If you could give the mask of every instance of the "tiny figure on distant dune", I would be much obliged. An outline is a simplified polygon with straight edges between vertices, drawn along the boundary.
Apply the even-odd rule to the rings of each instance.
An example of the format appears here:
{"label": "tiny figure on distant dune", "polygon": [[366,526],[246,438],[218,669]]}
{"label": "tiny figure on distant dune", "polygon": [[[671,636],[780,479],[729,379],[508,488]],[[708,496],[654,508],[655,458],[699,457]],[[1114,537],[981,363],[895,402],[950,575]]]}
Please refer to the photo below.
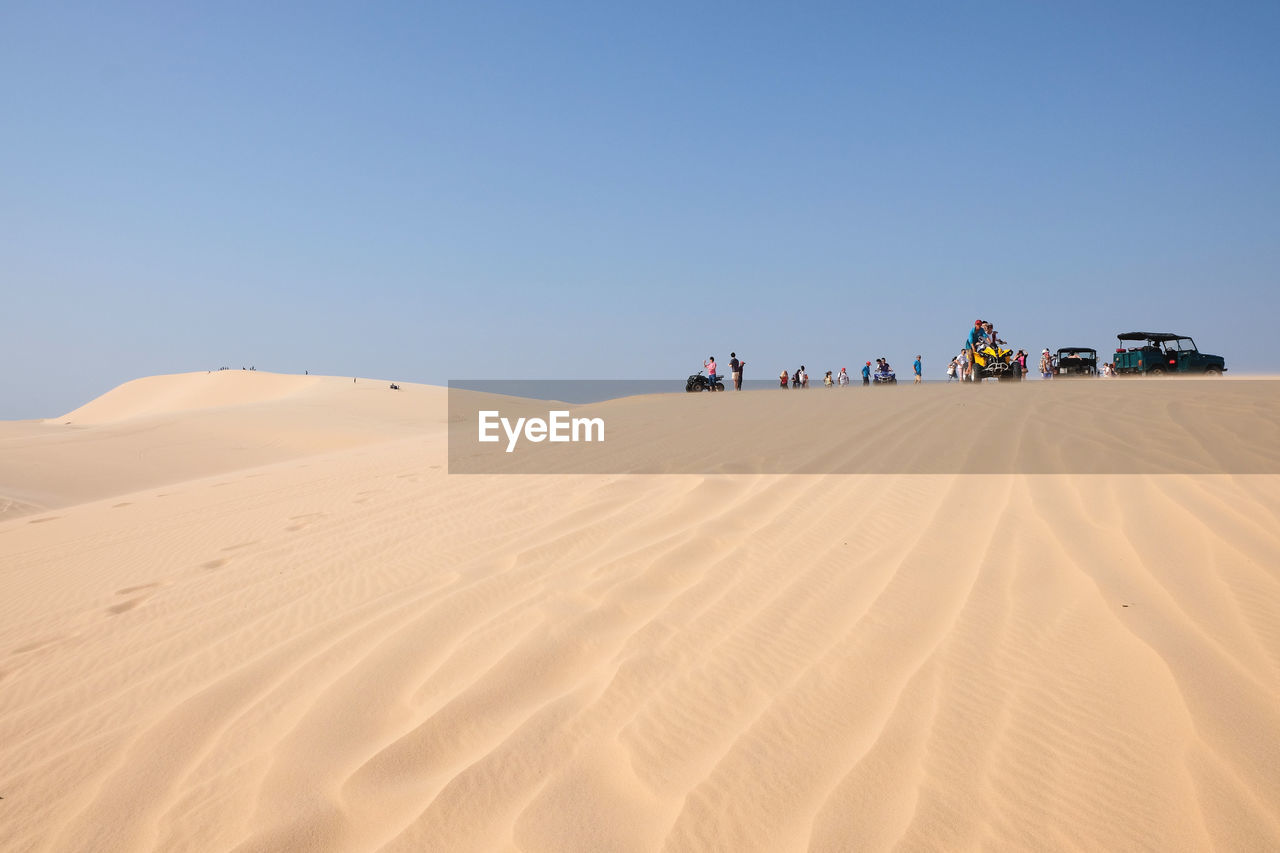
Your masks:
{"label": "tiny figure on distant dune", "polygon": [[741,390],[742,374],[745,363],[738,359],[735,352],[731,352],[730,367],[735,390]]}
{"label": "tiny figure on distant dune", "polygon": [[862,384],[866,386],[870,385],[871,362],[867,361],[861,370],[862,380]]}
{"label": "tiny figure on distant dune", "polygon": [[847,372],[847,368],[842,367],[838,376],[838,385],[841,387],[846,387],[851,383]]}
{"label": "tiny figure on distant dune", "polygon": [[828,388],[834,387],[834,382],[833,378],[832,371],[828,370],[825,374],[823,381],[824,386]]}
{"label": "tiny figure on distant dune", "polygon": [[801,369],[801,387],[807,390],[809,383],[809,376],[806,370],[802,364]]}
{"label": "tiny figure on distant dune", "polygon": [[915,361],[913,363],[914,377],[913,384],[918,384],[922,382],[922,356],[918,354]]}
{"label": "tiny figure on distant dune", "polygon": [[780,373],[779,380],[780,378],[780,387],[784,390],[788,389],[789,372],[784,368]]}
{"label": "tiny figure on distant dune", "polygon": [[718,378],[717,373],[717,367],[714,355],[710,355],[708,360],[704,361],[704,366],[708,371],[708,375],[711,385],[714,386]]}

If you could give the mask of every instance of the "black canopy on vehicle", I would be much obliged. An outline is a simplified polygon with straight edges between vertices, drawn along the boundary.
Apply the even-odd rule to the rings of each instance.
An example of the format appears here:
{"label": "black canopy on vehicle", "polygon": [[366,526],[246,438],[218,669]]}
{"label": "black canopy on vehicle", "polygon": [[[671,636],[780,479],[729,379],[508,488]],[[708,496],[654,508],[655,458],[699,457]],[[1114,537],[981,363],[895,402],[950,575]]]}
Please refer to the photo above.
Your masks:
{"label": "black canopy on vehicle", "polygon": [[1060,354],[1065,352],[1068,353],[1073,352],[1082,354],[1085,353],[1091,353],[1096,355],[1096,350],[1091,347],[1063,347],[1056,350]]}
{"label": "black canopy on vehicle", "polygon": [[1160,342],[1188,337],[1187,336],[1170,333],[1142,332],[1129,332],[1116,335],[1119,340],[1138,340]]}

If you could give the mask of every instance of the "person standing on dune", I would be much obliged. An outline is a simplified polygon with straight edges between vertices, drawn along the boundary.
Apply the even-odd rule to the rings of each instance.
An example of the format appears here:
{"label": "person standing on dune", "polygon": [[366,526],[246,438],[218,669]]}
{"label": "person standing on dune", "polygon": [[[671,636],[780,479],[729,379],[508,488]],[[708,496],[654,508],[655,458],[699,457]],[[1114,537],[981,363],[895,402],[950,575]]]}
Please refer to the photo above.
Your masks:
{"label": "person standing on dune", "polygon": [[742,374],[742,370],[746,363],[738,360],[735,352],[731,352],[731,356],[730,363],[732,379],[734,384],[735,390],[741,390]]}
{"label": "person standing on dune", "polygon": [[915,361],[913,363],[914,377],[913,384],[918,384],[922,382],[922,356],[918,354]]}

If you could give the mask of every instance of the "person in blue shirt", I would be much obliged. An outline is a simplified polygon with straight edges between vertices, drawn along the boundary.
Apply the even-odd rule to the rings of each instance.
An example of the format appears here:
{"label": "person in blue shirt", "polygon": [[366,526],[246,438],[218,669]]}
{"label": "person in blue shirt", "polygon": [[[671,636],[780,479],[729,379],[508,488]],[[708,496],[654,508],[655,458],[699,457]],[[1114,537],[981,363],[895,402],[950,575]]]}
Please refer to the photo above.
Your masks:
{"label": "person in blue shirt", "polygon": [[916,359],[913,363],[914,377],[913,384],[917,384],[922,382],[922,368],[921,355],[917,355]]}
{"label": "person in blue shirt", "polygon": [[981,345],[986,339],[986,333],[981,319],[977,319],[972,327],[969,331],[963,350],[966,361],[969,366],[968,373],[972,376],[973,372],[972,368],[974,361],[973,354]]}
{"label": "person in blue shirt", "polygon": [[966,340],[965,347],[971,350],[976,349],[978,345],[984,341],[987,337],[982,320],[976,320],[973,327],[969,331],[968,336]]}
{"label": "person in blue shirt", "polygon": [[861,373],[863,382],[861,383],[865,386],[870,385],[870,368],[871,362],[868,361],[862,368]]}

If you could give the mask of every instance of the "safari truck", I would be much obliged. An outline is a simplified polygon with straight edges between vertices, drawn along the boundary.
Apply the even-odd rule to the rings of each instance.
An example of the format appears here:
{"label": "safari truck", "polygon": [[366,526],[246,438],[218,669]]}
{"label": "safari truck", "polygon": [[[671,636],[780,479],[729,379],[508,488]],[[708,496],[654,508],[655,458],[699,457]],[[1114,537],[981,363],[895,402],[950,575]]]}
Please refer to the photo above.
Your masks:
{"label": "safari truck", "polygon": [[1055,376],[1064,377],[1096,376],[1097,372],[1097,353],[1093,348],[1085,347],[1064,347],[1058,349],[1055,361]]}
{"label": "safari truck", "polygon": [[1130,332],[1118,334],[1120,346],[1116,351],[1114,361],[1116,374],[1149,375],[1178,374],[1219,376],[1226,370],[1224,357],[1200,352],[1192,338],[1178,334],[1149,332]]}

